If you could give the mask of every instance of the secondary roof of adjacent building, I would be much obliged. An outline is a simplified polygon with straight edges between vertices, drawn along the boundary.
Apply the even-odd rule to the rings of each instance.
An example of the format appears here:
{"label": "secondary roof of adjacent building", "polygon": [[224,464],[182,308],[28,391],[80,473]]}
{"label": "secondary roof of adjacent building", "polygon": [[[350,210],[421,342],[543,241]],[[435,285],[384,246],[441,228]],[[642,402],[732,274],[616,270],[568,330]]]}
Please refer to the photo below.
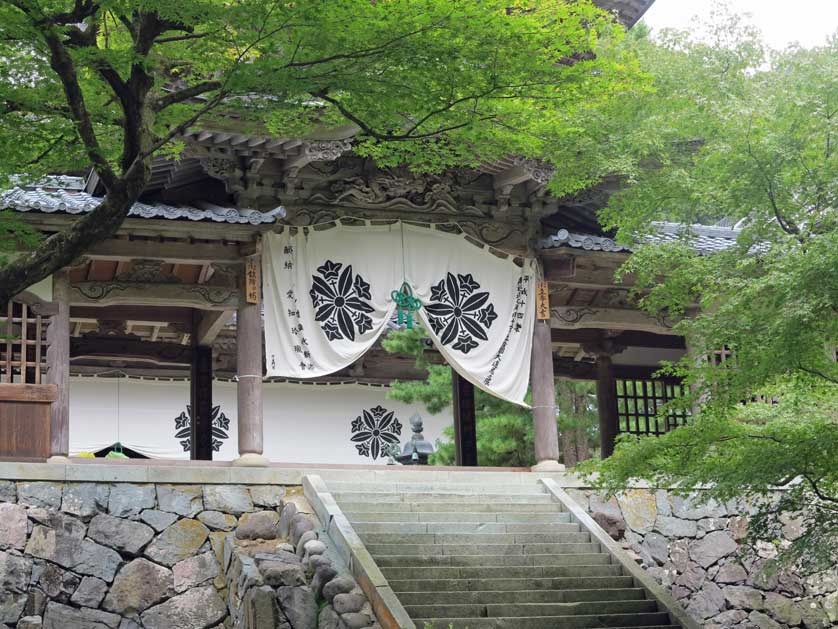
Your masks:
{"label": "secondary roof of adjacent building", "polygon": [[[711,226],[696,224],[689,225],[669,222],[656,222],[654,225],[656,233],[647,237],[646,241],[652,243],[662,243],[679,241],[687,237],[689,243],[701,254],[708,254],[727,250],[735,245],[741,229],[734,226],[715,225]],[[540,249],[551,249],[565,247],[595,251],[618,252],[631,252],[632,248],[621,245],[611,238],[600,236],[571,232],[566,229],[560,229],[556,233],[542,239],[539,243]]]}

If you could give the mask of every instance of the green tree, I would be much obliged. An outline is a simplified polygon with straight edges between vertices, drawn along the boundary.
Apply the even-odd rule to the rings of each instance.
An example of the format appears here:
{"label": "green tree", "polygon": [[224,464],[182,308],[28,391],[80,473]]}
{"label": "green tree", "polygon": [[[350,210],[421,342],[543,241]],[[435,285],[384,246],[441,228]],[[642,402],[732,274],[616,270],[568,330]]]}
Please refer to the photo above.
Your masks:
{"label": "green tree", "polygon": [[579,463],[591,458],[591,450],[598,445],[598,422],[595,385],[590,382],[561,379],[556,381],[556,403],[558,415],[558,425],[562,450],[562,462],[570,469]]}
{"label": "green tree", "polygon": [[[622,438],[613,457],[599,467],[601,485],[614,492],[638,477],[663,486],[709,486],[706,496],[723,500],[744,496],[760,506],[751,523],[751,538],[776,544],[787,562],[812,571],[838,563],[838,366],[834,354],[838,341],[838,149],[838,37],[815,49],[764,50],[754,31],[734,18],[715,23],[712,44],[695,42],[685,33],[667,33],[657,41],[638,40],[637,51],[643,65],[654,77],[651,91],[621,108],[616,102],[595,114],[634,148],[623,170],[633,184],[612,198],[601,219],[626,242],[639,246],[623,270],[633,273],[640,304],[654,314],[687,315],[677,326],[691,349],[686,358],[664,370],[686,378],[692,394],[677,403],[695,409],[691,424],[659,438]],[[689,224],[725,221],[743,228],[734,248],[714,255],[699,256],[691,245],[695,235],[686,229],[680,241],[662,246],[648,243],[661,219]],[[779,542],[782,520],[801,513],[806,532],[787,549]],[[730,352],[733,360],[722,362],[712,358],[722,348]],[[779,502],[771,488],[788,487]]]}
{"label": "green tree", "polygon": [[[533,425],[531,411],[505,401],[475,388],[475,411],[478,463],[482,466],[511,467],[529,467],[534,465]],[[416,357],[418,366],[429,371],[425,381],[394,381],[387,396],[407,403],[421,403],[432,413],[438,413],[451,405],[453,396],[451,368],[446,364],[434,364],[429,362],[425,353],[426,339],[424,332],[420,327],[389,333],[381,343],[388,352],[405,354]],[[573,465],[589,457],[589,443],[596,433],[591,431],[595,415],[595,400],[590,383],[560,382],[557,392],[558,419],[566,464]],[[437,442],[437,450],[429,462],[435,465],[455,465],[455,455],[453,426],[445,428],[446,440]]]}
{"label": "green tree", "polygon": [[[48,173],[82,172],[92,166],[107,192],[98,207],[64,231],[46,238],[31,251],[0,267],[0,303],[73,260],[94,242],[114,234],[149,180],[152,157],[160,154],[179,155],[183,131],[200,124],[243,132],[256,129],[283,137],[305,137],[316,130],[343,126],[355,133],[355,151],[385,164],[401,164],[423,171],[475,164],[511,154],[551,160],[555,147],[579,132],[568,113],[638,84],[637,66],[619,45],[623,31],[611,15],[595,7],[591,1],[535,0],[520,6],[503,1],[402,0],[390,2],[308,0],[304,2],[193,0],[6,0],[0,4],[0,186],[16,174],[31,182]],[[561,171],[554,186],[570,191],[583,187],[590,179]]]}

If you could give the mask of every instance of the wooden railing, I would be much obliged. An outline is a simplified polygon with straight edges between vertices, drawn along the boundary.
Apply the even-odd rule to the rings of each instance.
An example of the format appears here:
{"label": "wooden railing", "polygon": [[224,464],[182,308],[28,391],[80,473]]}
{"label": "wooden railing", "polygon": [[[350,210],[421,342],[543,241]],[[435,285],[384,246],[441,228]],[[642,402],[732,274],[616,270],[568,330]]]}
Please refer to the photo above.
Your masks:
{"label": "wooden railing", "polygon": [[50,428],[51,404],[57,399],[57,386],[47,383],[48,330],[58,307],[25,293],[10,301],[0,312],[0,456],[47,458],[50,454]]}

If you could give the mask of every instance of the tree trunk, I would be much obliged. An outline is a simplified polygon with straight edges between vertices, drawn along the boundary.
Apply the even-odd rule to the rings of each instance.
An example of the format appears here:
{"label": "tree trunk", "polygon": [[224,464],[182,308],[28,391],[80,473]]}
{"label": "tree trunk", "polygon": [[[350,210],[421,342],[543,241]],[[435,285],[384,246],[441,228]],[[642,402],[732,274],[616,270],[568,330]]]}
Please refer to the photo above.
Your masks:
{"label": "tree trunk", "polygon": [[568,430],[563,433],[561,439],[562,444],[563,460],[564,465],[568,468],[575,466],[578,461],[577,452],[576,435],[575,431]]}
{"label": "tree trunk", "polygon": [[142,164],[127,173],[120,187],[107,193],[100,204],[92,211],[73,223],[66,231],[55,233],[44,240],[32,251],[17,258],[0,269],[0,305],[5,305],[12,297],[64,267],[69,266],[94,244],[115,234],[145,186],[150,172],[148,164]]}
{"label": "tree trunk", "polygon": [[591,457],[590,452],[587,432],[585,427],[578,427],[575,432],[575,437],[577,461],[582,462],[589,459]]}

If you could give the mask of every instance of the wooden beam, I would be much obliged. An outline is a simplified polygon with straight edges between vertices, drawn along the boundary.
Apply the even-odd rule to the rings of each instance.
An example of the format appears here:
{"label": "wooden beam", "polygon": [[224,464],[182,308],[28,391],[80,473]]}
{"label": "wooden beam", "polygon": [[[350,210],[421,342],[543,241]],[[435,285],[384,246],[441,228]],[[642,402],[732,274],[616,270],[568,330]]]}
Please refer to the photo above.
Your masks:
{"label": "wooden beam", "polygon": [[192,346],[175,343],[111,337],[82,337],[70,339],[70,356],[75,359],[82,358],[115,358],[141,360],[156,364],[170,364],[191,365],[192,357]]}
{"label": "wooden beam", "polygon": [[85,257],[95,260],[99,259],[125,261],[136,259],[152,259],[174,264],[189,264],[220,263],[237,264],[241,262],[241,256],[236,245],[217,243],[161,242],[149,240],[108,239],[95,245],[85,252]]}
{"label": "wooden beam", "polygon": [[71,287],[70,301],[73,306],[101,306],[124,305],[167,306],[194,308],[201,310],[229,310],[238,307],[239,292],[236,288],[195,284],[123,282],[116,281],[100,282],[85,282],[74,283]]}
{"label": "wooden beam", "polygon": [[[592,362],[582,361],[577,361],[571,358],[554,356],[553,363],[554,375],[558,377],[577,380],[593,381],[597,379],[596,364]],[[612,366],[616,379],[652,379],[654,374],[659,370],[660,366],[636,365],[625,365],[616,364]],[[679,380],[672,378],[658,378],[663,381],[676,382]]]}
{"label": "wooden beam", "polygon": [[246,304],[243,299],[236,316],[237,324],[236,349],[237,355],[237,377],[238,441],[239,461],[243,463],[249,459],[263,463],[267,462],[262,455],[263,451],[263,412],[262,379],[264,375],[263,364],[262,321],[260,304]]}
{"label": "wooden beam", "polygon": [[212,348],[205,346],[197,346],[193,348],[191,369],[190,388],[190,396],[192,415],[192,420],[190,428],[190,460],[212,460],[212,443],[213,439],[212,430]]}
{"label": "wooden beam", "polygon": [[494,175],[494,187],[498,189],[519,184],[528,181],[532,178],[532,171],[526,168],[522,165],[516,165]]}
{"label": "wooden beam", "polygon": [[557,467],[559,458],[558,435],[555,407],[555,384],[552,359],[551,333],[548,321],[535,321],[533,331],[531,361],[531,387],[533,404],[534,444],[536,464],[543,467],[552,464]]}
{"label": "wooden beam", "polygon": [[174,323],[189,324],[192,320],[191,312],[188,308],[157,306],[159,307],[143,306],[107,306],[103,307],[89,306],[73,306],[70,312],[71,319],[80,319],[158,323]]}
{"label": "wooden beam", "polygon": [[609,458],[613,453],[618,430],[618,412],[616,394],[616,378],[611,357],[604,354],[597,356],[597,387],[596,385],[601,451],[601,459]]}
{"label": "wooden beam", "polygon": [[217,310],[213,311],[206,311],[201,315],[197,324],[194,328],[193,337],[193,341],[196,345],[203,346],[210,346],[220,332],[232,319],[234,312],[233,310]]}
{"label": "wooden beam", "polygon": [[476,421],[475,412],[474,385],[460,375],[452,368],[453,405],[454,415],[455,461],[456,466],[477,466]]}
{"label": "wooden beam", "polygon": [[549,260],[545,260],[545,280],[553,284],[560,284],[575,288],[599,289],[618,288],[629,288],[634,285],[631,277],[624,277],[620,283],[615,281],[615,272],[619,266],[600,266],[596,268],[584,267],[577,263],[573,270],[573,274],[567,274],[568,262],[564,259],[560,265],[552,265]]}
{"label": "wooden beam", "polygon": [[564,247],[554,247],[556,248],[542,249],[539,253],[539,257],[545,260],[566,255],[571,255],[581,260],[587,258],[594,259],[600,262],[607,261],[616,268],[620,266],[631,254],[631,252],[625,251],[618,251],[587,250],[582,248]]}
{"label": "wooden beam", "polygon": [[545,280],[550,281],[561,281],[575,277],[577,271],[576,266],[576,258],[571,255],[562,255],[543,260]]}
{"label": "wooden beam", "polygon": [[57,399],[52,403],[50,427],[50,453],[52,457],[67,457],[69,453],[69,378],[70,356],[70,309],[69,298],[71,294],[68,271],[64,270],[53,275],[53,302],[58,304],[58,312],[53,317],[47,331],[47,340],[49,344],[47,351],[47,383],[57,386]]}
{"label": "wooden beam", "polygon": [[668,349],[686,349],[686,344],[683,337],[666,334],[657,334],[649,332],[628,330],[617,334],[606,334],[607,330],[585,328],[579,329],[560,329],[552,328],[551,333],[551,340],[555,343],[588,344],[597,343],[607,337],[619,345],[627,347],[638,347]]}
{"label": "wooden beam", "polygon": [[675,335],[665,334],[658,334],[642,331],[626,330],[613,339],[618,345],[622,345],[628,347],[641,347],[667,349],[681,349],[686,350],[686,342],[684,337]]}
{"label": "wooden beam", "polygon": [[569,330],[584,328],[630,330],[665,335],[677,335],[671,328],[678,320],[656,319],[644,311],[632,309],[605,308],[590,306],[556,306],[551,308],[551,328]]}
{"label": "wooden beam", "polygon": [[[236,224],[206,221],[181,221],[161,219],[144,219],[128,218],[123,221],[117,234],[150,237],[154,238],[163,237],[185,239],[251,242],[260,233],[274,230],[277,224],[269,223],[256,225],[246,224]],[[19,218],[29,224],[44,231],[52,232],[63,231],[78,219],[75,215],[20,213]]]}
{"label": "wooden beam", "polygon": [[53,384],[32,384],[10,383],[0,383],[0,400],[7,402],[55,402],[58,398],[58,387]]}

